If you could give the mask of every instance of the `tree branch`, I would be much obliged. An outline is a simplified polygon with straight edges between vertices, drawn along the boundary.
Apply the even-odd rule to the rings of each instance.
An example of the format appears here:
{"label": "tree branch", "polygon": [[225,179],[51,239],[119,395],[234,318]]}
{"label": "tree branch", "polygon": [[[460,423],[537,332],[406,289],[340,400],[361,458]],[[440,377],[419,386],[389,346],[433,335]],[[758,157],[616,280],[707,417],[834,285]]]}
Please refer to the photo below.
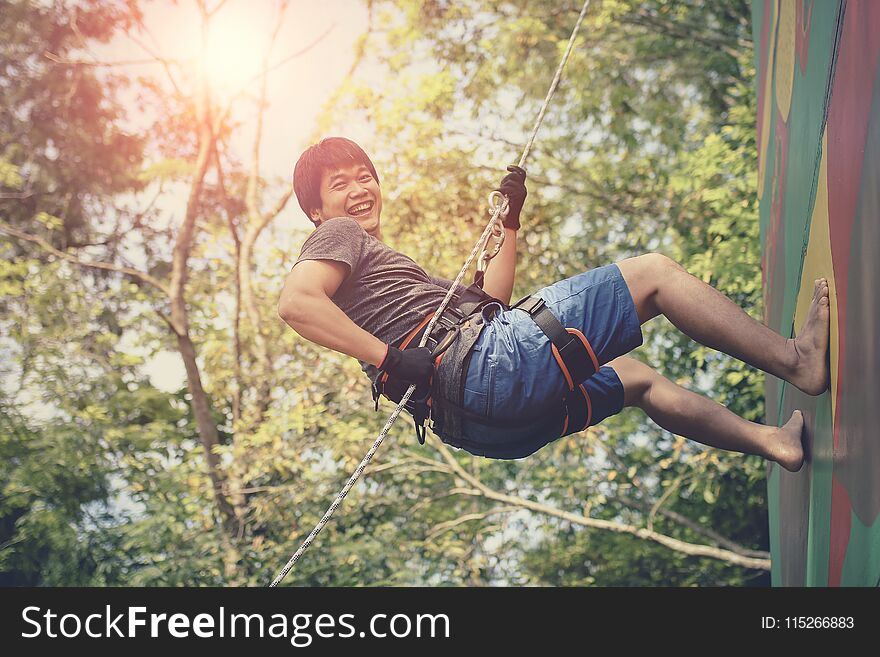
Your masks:
{"label": "tree branch", "polygon": [[[162,57],[154,50],[145,43],[130,33],[127,33],[128,37],[138,46],[150,55],[154,60],[162,65],[166,73],[168,79],[178,97],[184,96],[171,71],[171,64],[178,64],[178,62]],[[155,42],[157,41],[144,23],[138,23],[141,29]]]}
{"label": "tree branch", "polygon": [[676,539],[654,531],[620,523],[570,513],[527,499],[500,493],[486,486],[463,469],[446,446],[438,440],[432,438],[435,446],[457,475],[479,491],[480,495],[489,499],[530,510],[566,521],[577,525],[631,535],[641,539],[656,542],[668,548],[691,556],[706,557],[716,559],[744,567],[762,570],[770,570],[770,560],[744,556],[731,551],[711,546],[699,545]]}
{"label": "tree branch", "polygon": [[[272,65],[267,68],[266,73],[269,73],[277,69],[296,58],[305,54],[309,51],[328,35],[335,28],[336,24],[333,23],[319,36],[302,48],[288,55],[281,60]],[[248,83],[255,81],[260,75],[253,77]]]}
{"label": "tree branch", "polygon": [[[763,559],[770,559],[770,553],[763,551],[749,549],[721,535],[710,528],[701,525],[683,515],[664,507],[658,507],[656,512],[690,529],[696,533],[704,536],[721,546],[741,555]],[[646,503],[619,495],[614,496],[625,505],[645,511],[654,511],[651,505]]]}
{"label": "tree branch", "polygon": [[476,512],[464,515],[452,520],[439,523],[425,538],[426,542],[462,524],[475,520],[482,520],[490,516],[502,513],[509,513],[521,510],[518,506],[503,506],[494,508],[484,512]]}
{"label": "tree branch", "polygon": [[622,17],[621,22],[646,28],[652,31],[658,30],[675,39],[687,42],[696,41],[710,48],[719,49],[732,57],[737,58],[742,54],[741,50],[733,45],[740,45],[739,39],[730,39],[725,35],[718,34],[709,30],[703,25],[696,25],[665,20],[642,9],[631,15]]}
{"label": "tree branch", "polygon": [[158,59],[124,60],[107,62],[95,60],[75,60],[64,58],[50,51],[44,51],[44,57],[57,64],[72,66],[83,66],[96,68],[99,67],[110,67],[140,65],[151,64],[160,64],[163,62]]}
{"label": "tree branch", "polygon": [[[768,552],[752,550],[730,540],[714,531],[695,522],[685,516],[664,507],[665,502],[681,485],[682,477],[678,477],[673,485],[667,487],[663,494],[653,505],[626,497],[618,493],[614,493],[614,498],[623,504],[647,512],[646,528],[653,531],[653,522],[655,514],[659,514],[684,526],[716,543],[742,555],[760,558],[771,558]],[[613,461],[618,470],[622,472],[626,470],[626,466],[614,452],[603,441],[595,439],[591,432],[586,433],[592,443],[602,449],[608,458]],[[630,480],[637,490],[642,491],[641,485],[635,476]]]}
{"label": "tree branch", "polygon": [[170,289],[149,274],[133,268],[98,261],[84,260],[70,253],[57,249],[43,238],[20,231],[4,223],[0,223],[0,231],[15,238],[33,243],[39,246],[44,250],[56,256],[78,265],[86,267],[112,271],[128,275],[159,290],[169,297],[171,296]]}
{"label": "tree branch", "polygon": [[276,25],[264,54],[260,77],[260,87],[256,128],[252,149],[252,160],[247,182],[245,201],[248,218],[248,222],[244,237],[237,252],[236,270],[238,294],[244,306],[245,313],[254,331],[254,343],[261,366],[260,381],[257,388],[256,409],[256,420],[262,419],[271,401],[272,361],[269,344],[264,335],[262,318],[255,297],[252,278],[252,256],[256,241],[263,230],[280,212],[289,200],[292,190],[289,188],[269,214],[261,212],[258,195],[260,148],[262,139],[270,56],[281,27],[282,19],[288,5],[287,0],[283,0],[280,5]]}
{"label": "tree branch", "polygon": [[206,10],[206,16],[209,18],[213,16],[223,7],[227,0],[219,0],[218,4],[214,8],[210,10]]}
{"label": "tree branch", "polygon": [[233,342],[234,363],[233,370],[233,402],[232,406],[233,426],[237,428],[241,417],[242,390],[241,379],[241,369],[242,349],[240,331],[241,305],[241,295],[240,258],[241,244],[226,187],[216,134],[212,134],[212,149],[222,201],[223,209],[233,241],[235,262],[234,269],[234,278],[235,284],[234,297]]}

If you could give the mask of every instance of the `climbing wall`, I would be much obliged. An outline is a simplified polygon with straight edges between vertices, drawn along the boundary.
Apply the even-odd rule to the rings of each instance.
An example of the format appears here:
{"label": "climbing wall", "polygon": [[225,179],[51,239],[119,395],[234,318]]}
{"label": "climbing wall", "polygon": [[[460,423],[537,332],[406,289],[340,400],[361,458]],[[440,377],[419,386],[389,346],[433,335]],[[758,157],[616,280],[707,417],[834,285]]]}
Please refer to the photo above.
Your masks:
{"label": "climbing wall", "polygon": [[768,483],[773,585],[790,586],[880,586],[880,290],[880,25],[880,0],[753,0],[752,9],[758,91],[757,135],[759,154],[758,189],[760,208],[765,322],[788,337],[801,326],[811,299],[814,278],[829,279],[831,308],[831,390],[813,398],[768,375],[766,390],[767,424],[783,424],[796,408],[805,411],[807,460],[801,472],[792,474],[773,464],[769,470]]}

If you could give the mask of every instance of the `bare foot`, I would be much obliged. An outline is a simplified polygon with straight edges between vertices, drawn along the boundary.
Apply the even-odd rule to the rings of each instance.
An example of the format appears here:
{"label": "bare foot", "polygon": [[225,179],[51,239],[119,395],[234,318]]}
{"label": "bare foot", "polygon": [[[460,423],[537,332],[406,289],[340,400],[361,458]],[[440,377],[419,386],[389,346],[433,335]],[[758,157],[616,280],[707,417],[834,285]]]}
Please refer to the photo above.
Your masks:
{"label": "bare foot", "polygon": [[768,448],[768,458],[778,463],[788,471],[795,472],[800,470],[804,461],[804,451],[802,441],[802,435],[804,424],[803,413],[796,409],[787,423],[773,432],[772,441]]}
{"label": "bare foot", "polygon": [[828,389],[830,381],[830,370],[828,361],[830,322],[829,287],[825,278],[814,281],[814,294],[804,323],[797,337],[791,341],[797,358],[792,373],[787,380],[808,395],[819,395]]}

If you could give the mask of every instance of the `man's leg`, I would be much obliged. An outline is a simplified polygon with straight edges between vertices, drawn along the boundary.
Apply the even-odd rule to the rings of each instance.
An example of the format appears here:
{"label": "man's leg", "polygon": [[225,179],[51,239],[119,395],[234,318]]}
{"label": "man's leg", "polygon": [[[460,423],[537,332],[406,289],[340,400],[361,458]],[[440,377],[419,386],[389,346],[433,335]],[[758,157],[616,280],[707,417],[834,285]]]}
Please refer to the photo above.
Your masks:
{"label": "man's leg", "polygon": [[641,324],[661,313],[684,333],[701,344],[717,349],[789,382],[808,394],[819,395],[828,387],[829,369],[827,359],[830,314],[827,281],[821,278],[815,282],[813,299],[804,324],[796,339],[786,339],[750,317],[721,293],[688,273],[678,264],[659,254],[648,254],[622,261],[618,265],[632,296]]}
{"label": "man's leg", "polygon": [[802,467],[804,455],[801,437],[803,426],[803,417],[801,411],[795,411],[790,420],[782,427],[771,427],[744,420],[720,404],[675,384],[639,361],[626,357],[620,357],[607,364],[615,370],[624,388],[624,405],[640,407],[661,427],[673,433],[716,448],[757,455],[778,463],[789,471],[796,472]]}

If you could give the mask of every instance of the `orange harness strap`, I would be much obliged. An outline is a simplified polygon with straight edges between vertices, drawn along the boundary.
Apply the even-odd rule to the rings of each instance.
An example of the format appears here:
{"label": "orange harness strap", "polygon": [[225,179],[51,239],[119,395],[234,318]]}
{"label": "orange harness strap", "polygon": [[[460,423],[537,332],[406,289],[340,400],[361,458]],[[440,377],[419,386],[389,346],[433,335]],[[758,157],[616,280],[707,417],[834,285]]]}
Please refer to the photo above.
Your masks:
{"label": "orange harness strap", "polygon": [[511,307],[527,313],[550,341],[552,354],[564,376],[569,389],[564,399],[566,414],[561,435],[570,434],[569,427],[578,427],[575,431],[581,431],[589,426],[592,416],[592,404],[583,382],[597,372],[600,366],[597,358],[589,342],[582,332],[574,328],[564,328],[540,297],[526,296]]}

